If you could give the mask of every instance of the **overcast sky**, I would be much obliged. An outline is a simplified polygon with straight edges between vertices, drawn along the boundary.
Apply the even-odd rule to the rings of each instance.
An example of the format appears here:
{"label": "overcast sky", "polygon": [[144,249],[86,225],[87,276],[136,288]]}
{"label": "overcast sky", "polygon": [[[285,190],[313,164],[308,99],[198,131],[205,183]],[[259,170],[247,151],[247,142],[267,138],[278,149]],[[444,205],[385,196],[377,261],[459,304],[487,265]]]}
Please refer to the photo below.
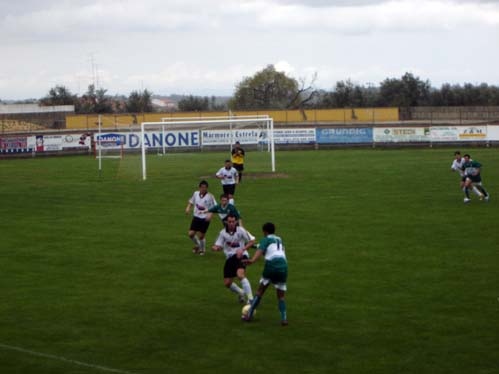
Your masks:
{"label": "overcast sky", "polygon": [[128,94],[133,90],[149,89],[155,94],[231,95],[237,82],[270,64],[296,78],[310,79],[317,72],[316,87],[331,90],[337,81],[349,79],[356,83],[377,85],[386,78],[400,77],[408,71],[438,87],[443,83],[485,83],[499,85],[499,1],[459,0],[432,1],[418,0],[393,1],[373,0],[328,1],[324,0],[139,0],[0,0],[0,99],[41,98],[54,85],[64,85],[77,94],[83,94],[92,82],[114,94]]}

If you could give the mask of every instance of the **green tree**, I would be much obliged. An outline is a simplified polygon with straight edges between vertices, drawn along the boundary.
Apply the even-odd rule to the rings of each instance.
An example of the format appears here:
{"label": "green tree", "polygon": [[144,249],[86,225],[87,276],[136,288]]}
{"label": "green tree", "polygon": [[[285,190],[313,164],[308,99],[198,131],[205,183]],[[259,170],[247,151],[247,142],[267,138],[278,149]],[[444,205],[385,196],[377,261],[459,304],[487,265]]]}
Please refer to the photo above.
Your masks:
{"label": "green tree", "polygon": [[296,79],[286,76],[285,72],[278,72],[273,65],[269,65],[251,77],[244,78],[236,87],[235,94],[229,102],[229,108],[239,110],[266,109],[276,109],[301,108],[311,101],[316,92],[310,87],[305,87],[304,82],[299,83]]}
{"label": "green tree", "polygon": [[386,78],[381,84],[379,102],[381,106],[387,106],[406,107],[422,105],[428,105],[430,97],[430,92],[431,86],[429,81],[423,81],[416,77],[410,73],[405,73],[401,79],[394,78],[394,79]]}
{"label": "green tree", "polygon": [[178,102],[178,106],[180,111],[186,111],[184,112],[193,111],[208,111],[210,105],[208,97],[202,97],[190,95],[185,97]]}
{"label": "green tree", "polygon": [[125,105],[127,112],[136,113],[144,113],[153,111],[152,100],[152,93],[146,89],[142,92],[136,91],[132,91],[127,100]]}
{"label": "green tree", "polygon": [[50,89],[48,94],[40,100],[40,104],[44,106],[65,105],[73,105],[77,106],[78,100],[77,96],[72,94],[70,90],[64,86],[60,85],[56,85],[56,86]]}
{"label": "green tree", "polygon": [[80,102],[79,113],[113,113],[113,106],[111,98],[105,93],[108,91],[102,88],[98,89],[95,89],[95,86],[92,84],[88,86],[87,92],[80,98]]}

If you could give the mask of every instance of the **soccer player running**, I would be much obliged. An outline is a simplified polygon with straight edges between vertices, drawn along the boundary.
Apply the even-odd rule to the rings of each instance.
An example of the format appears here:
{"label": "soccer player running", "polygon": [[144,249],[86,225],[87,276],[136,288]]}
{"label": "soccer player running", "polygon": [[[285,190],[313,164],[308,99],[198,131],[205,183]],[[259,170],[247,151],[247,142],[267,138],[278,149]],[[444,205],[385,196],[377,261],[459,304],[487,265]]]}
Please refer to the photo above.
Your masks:
{"label": "soccer player running", "polygon": [[464,183],[466,179],[466,177],[463,169],[462,168],[464,161],[463,157],[461,155],[460,151],[456,151],[454,154],[454,159],[451,166],[451,170],[454,172],[458,172],[461,178],[460,187],[462,190],[464,187]]}
{"label": "soccer player running", "polygon": [[470,201],[469,192],[469,188],[476,188],[481,192],[480,200],[485,199],[488,203],[490,196],[483,186],[480,173],[481,173],[481,166],[482,166],[479,162],[472,160],[469,154],[466,154],[462,157],[464,158],[464,162],[462,166],[462,170],[464,171],[466,178],[464,186],[466,196],[463,202],[467,203]]}
{"label": "soccer player running", "polygon": [[247,315],[242,317],[243,320],[249,322],[253,315],[254,311],[258,306],[269,284],[272,283],[276,289],[279,310],[281,315],[281,326],[288,326],[285,298],[287,276],[288,269],[284,246],[281,238],[275,234],[275,225],[269,222],[264,224],[262,228],[264,236],[260,241],[257,251],[251,259],[244,261],[248,265],[252,264],[263,255],[265,256],[265,263],[258,290]]}
{"label": "soccer player running", "polygon": [[188,204],[185,210],[186,215],[188,215],[192,207],[194,207],[193,216],[188,234],[189,238],[193,241],[195,245],[193,249],[193,253],[201,255],[205,255],[206,241],[205,236],[210,222],[206,218],[208,214],[208,210],[212,207],[216,205],[216,201],[213,195],[208,192],[208,183],[204,180],[199,183],[199,190],[194,192],[191,198],[189,199]]}
{"label": "soccer player running", "polygon": [[237,223],[242,226],[242,220],[239,212],[234,205],[229,203],[228,195],[222,194],[220,197],[220,203],[210,208],[208,211],[209,212],[205,220],[211,221],[213,214],[217,212],[225,227],[228,215],[230,214],[236,217]]}
{"label": "soccer player running", "polygon": [[[451,170],[459,172],[461,178],[460,187],[466,196],[464,202],[467,203],[471,201],[469,194],[469,188],[465,186],[466,178],[466,174],[463,168],[465,161],[461,155],[460,151],[456,151],[454,154],[455,157],[451,166]],[[479,198],[483,198],[483,194],[474,186],[471,186],[473,191]]]}
{"label": "soccer player running", "polygon": [[223,193],[228,195],[230,204],[234,204],[233,197],[235,193],[236,184],[238,183],[238,173],[236,169],[232,165],[231,160],[227,159],[224,166],[218,170],[216,174],[216,178],[220,179],[223,189]]}
{"label": "soccer player running", "polygon": [[[245,303],[245,294],[249,303],[253,300],[253,296],[251,286],[246,276],[245,265],[242,260],[249,259],[248,249],[252,247],[255,242],[255,237],[242,227],[237,225],[237,218],[230,213],[227,217],[226,227],[220,231],[218,238],[212,248],[215,252],[223,249],[226,259],[223,272],[224,274],[224,285],[231,291],[237,294],[240,303]],[[235,277],[239,278],[242,289],[232,281]]]}
{"label": "soccer player running", "polygon": [[244,163],[245,151],[241,148],[239,140],[238,142],[237,140],[231,152],[231,160],[234,168],[238,171],[239,177],[239,183],[243,182],[242,181],[242,177],[244,168]]}

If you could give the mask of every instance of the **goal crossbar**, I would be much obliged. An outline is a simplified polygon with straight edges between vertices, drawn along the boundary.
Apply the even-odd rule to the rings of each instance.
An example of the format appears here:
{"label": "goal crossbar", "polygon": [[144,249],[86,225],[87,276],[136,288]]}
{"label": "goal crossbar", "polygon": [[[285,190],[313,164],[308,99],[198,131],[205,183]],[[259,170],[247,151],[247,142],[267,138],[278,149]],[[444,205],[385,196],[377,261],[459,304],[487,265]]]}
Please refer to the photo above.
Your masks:
{"label": "goal crossbar", "polygon": [[273,119],[267,115],[263,116],[223,116],[222,119],[209,119],[201,120],[196,117],[185,117],[185,120],[179,120],[164,122],[141,122],[141,144],[142,178],[145,181],[147,177],[146,160],[145,129],[149,127],[158,127],[167,125],[169,128],[173,125],[191,126],[204,125],[211,126],[209,125],[224,124],[230,125],[239,124],[251,124],[257,122],[262,122],[266,124],[269,142],[269,150],[271,154],[271,168],[272,172],[275,172],[275,156],[274,133],[274,126]]}

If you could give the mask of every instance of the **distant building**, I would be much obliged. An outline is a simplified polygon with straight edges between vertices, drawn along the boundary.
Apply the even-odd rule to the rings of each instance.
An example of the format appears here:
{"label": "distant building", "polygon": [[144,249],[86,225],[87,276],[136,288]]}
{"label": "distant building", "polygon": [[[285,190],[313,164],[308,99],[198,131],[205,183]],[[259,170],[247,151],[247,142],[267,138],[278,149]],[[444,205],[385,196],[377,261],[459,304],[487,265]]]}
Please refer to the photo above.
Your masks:
{"label": "distant building", "polygon": [[70,113],[74,114],[75,110],[74,105],[68,105],[46,106],[41,106],[38,104],[0,104],[0,114],[16,114],[49,113]]}
{"label": "distant building", "polygon": [[65,119],[66,115],[75,113],[75,109],[74,105],[42,106],[35,104],[0,104],[0,124],[2,132],[9,131],[27,131],[42,128],[58,129],[65,128]]}
{"label": "distant building", "polygon": [[155,109],[161,111],[174,111],[178,109],[178,104],[174,101],[170,99],[166,98],[153,98],[152,100],[152,104]]}

